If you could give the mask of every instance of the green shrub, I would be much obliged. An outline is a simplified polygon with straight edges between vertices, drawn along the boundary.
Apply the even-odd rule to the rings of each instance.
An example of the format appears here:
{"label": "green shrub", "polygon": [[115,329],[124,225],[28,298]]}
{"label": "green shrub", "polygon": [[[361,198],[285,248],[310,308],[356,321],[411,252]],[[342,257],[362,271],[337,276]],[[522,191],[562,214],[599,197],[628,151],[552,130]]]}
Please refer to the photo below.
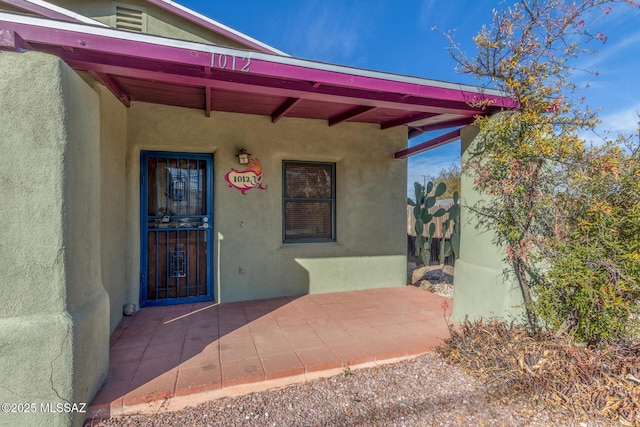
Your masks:
{"label": "green shrub", "polygon": [[579,169],[573,173],[574,179],[569,190],[559,196],[559,203],[565,212],[566,228],[558,240],[550,245],[552,257],[548,257],[549,267],[543,284],[535,289],[535,299],[531,309],[552,328],[569,331],[578,340],[594,343],[627,337],[633,334],[640,308],[640,167],[639,150],[624,151],[612,146],[607,146],[587,152]]}

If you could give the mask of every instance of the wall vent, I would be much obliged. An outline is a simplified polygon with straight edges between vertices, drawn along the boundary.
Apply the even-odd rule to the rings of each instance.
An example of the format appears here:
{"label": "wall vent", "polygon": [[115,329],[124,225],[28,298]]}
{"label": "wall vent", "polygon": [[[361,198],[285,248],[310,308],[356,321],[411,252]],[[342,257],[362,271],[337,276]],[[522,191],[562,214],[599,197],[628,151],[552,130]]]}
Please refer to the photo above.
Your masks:
{"label": "wall vent", "polygon": [[118,29],[137,32],[147,32],[146,23],[146,9],[122,3],[113,3],[114,11],[113,17],[115,21],[113,26]]}

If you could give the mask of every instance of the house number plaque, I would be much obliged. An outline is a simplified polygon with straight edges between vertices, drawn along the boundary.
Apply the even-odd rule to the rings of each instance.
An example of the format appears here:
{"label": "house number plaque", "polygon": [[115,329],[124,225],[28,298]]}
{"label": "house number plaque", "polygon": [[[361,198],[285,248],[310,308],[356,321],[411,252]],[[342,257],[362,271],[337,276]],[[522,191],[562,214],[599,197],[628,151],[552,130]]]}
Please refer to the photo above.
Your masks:
{"label": "house number plaque", "polygon": [[241,191],[244,196],[252,188],[258,188],[264,191],[268,187],[263,185],[263,174],[261,170],[261,166],[257,158],[251,160],[247,166],[247,169],[239,170],[233,168],[225,174],[225,179],[229,186]]}

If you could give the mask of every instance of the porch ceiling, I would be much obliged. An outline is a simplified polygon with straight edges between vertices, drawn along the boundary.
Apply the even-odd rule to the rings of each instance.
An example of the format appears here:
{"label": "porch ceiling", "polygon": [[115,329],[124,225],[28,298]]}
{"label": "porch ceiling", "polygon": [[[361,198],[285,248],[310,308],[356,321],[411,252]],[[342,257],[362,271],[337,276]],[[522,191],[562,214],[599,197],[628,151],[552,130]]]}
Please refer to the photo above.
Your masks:
{"label": "porch ceiling", "polygon": [[[383,129],[407,125],[410,138],[432,129],[460,126],[471,122],[476,115],[490,114],[502,108],[513,108],[513,102],[497,92],[479,88],[320,63],[282,56],[181,41],[93,26],[10,14],[0,12],[0,48],[18,50],[25,49],[49,53],[59,57],[76,70],[88,72],[106,86],[127,106],[132,102],[147,102],[200,109],[208,116],[218,111],[270,116],[274,123],[285,117],[323,119],[331,126],[344,122],[376,123]],[[480,107],[479,101],[489,101]]]}

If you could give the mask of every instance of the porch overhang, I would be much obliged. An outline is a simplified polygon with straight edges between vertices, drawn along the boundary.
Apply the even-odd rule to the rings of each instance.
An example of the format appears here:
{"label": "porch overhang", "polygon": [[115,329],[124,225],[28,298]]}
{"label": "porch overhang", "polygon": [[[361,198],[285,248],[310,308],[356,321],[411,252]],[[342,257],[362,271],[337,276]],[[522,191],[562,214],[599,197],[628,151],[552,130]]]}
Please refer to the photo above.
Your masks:
{"label": "porch overhang", "polygon": [[4,49],[40,51],[58,56],[77,71],[89,72],[127,106],[132,102],[146,102],[200,109],[208,116],[219,111],[269,116],[274,123],[283,118],[302,118],[326,120],[329,126],[352,122],[378,124],[382,130],[406,125],[409,138],[434,129],[444,129],[472,122],[476,116],[490,114],[505,108],[515,108],[514,101],[495,90],[366,70],[253,51],[249,51],[171,39],[76,23],[0,12],[0,32],[5,35]]}

